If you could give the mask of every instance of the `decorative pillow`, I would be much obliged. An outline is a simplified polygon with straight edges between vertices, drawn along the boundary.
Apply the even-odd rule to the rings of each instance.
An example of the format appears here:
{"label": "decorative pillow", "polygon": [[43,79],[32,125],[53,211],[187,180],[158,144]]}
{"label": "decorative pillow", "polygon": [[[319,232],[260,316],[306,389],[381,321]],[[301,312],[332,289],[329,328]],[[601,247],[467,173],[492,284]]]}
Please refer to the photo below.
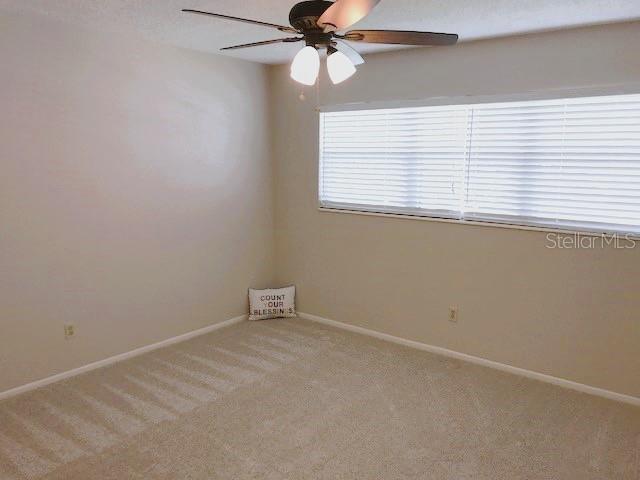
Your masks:
{"label": "decorative pillow", "polygon": [[296,316],[295,305],[295,286],[276,289],[269,289],[259,290],[249,289],[249,303],[250,309],[249,316],[249,320],[260,320],[276,318],[287,318]]}

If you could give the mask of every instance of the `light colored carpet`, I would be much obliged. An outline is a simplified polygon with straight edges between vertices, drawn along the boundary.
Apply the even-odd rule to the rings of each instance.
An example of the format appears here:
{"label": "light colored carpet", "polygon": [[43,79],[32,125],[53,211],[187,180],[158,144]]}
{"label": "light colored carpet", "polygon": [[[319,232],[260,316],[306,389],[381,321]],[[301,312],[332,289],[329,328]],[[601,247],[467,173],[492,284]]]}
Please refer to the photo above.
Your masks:
{"label": "light colored carpet", "polygon": [[101,479],[496,479],[638,480],[640,476],[640,409],[296,319],[240,324],[0,403],[0,479],[9,480],[32,478],[76,480]]}

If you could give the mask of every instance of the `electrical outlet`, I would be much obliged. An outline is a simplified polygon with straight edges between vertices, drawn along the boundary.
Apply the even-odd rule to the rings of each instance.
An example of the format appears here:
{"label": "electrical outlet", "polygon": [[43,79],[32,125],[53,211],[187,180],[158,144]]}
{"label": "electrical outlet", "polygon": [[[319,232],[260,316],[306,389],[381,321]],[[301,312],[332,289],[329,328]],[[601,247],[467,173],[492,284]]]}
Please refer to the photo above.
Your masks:
{"label": "electrical outlet", "polygon": [[74,336],[75,332],[75,330],[74,325],[69,324],[65,324],[64,327],[64,331],[65,339],[68,339]]}
{"label": "electrical outlet", "polygon": [[452,322],[456,323],[458,320],[458,307],[456,306],[453,306],[449,307],[449,321]]}

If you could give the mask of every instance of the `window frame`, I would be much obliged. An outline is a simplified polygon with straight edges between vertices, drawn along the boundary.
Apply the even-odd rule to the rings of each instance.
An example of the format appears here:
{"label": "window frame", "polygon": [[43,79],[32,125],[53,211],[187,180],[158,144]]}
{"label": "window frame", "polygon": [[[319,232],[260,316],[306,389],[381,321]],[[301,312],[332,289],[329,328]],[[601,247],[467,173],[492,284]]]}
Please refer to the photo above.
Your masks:
{"label": "window frame", "polygon": [[630,95],[640,95],[640,83],[598,87],[592,87],[565,89],[556,89],[501,95],[474,95],[445,97],[434,97],[416,100],[392,100],[368,102],[359,102],[321,106],[317,109],[318,115],[317,188],[316,195],[318,212],[337,214],[349,214],[444,223],[468,226],[487,227],[538,232],[598,237],[605,236],[619,236],[640,241],[640,233],[626,233],[619,231],[609,231],[604,229],[575,227],[568,225],[560,225],[556,227],[548,225],[531,225],[488,220],[484,219],[453,218],[449,216],[437,216],[425,211],[412,211],[399,207],[397,213],[388,209],[381,211],[375,207],[354,204],[352,209],[345,206],[323,205],[320,196],[323,182],[322,173],[321,153],[323,148],[323,141],[321,113],[401,108],[484,104],[577,98],[601,96]]}

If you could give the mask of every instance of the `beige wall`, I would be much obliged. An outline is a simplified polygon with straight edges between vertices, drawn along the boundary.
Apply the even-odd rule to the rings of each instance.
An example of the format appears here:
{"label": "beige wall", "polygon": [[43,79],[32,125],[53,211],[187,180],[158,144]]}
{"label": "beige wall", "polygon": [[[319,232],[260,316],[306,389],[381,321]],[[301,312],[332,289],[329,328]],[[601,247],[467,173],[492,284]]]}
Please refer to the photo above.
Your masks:
{"label": "beige wall", "polygon": [[[0,13],[0,391],[245,313],[247,286],[270,284],[273,268],[273,194],[268,137],[265,126],[268,114],[267,71],[262,66],[150,44],[140,39],[91,33],[55,22]],[[63,323],[76,324],[76,339],[64,341]]]}
{"label": "beige wall", "polygon": [[[634,250],[553,250],[545,248],[545,233],[411,220],[319,212],[317,208],[318,125],[314,90],[307,90],[307,102],[298,101],[300,89],[289,80],[287,65],[271,69],[273,114],[273,150],[276,172],[277,273],[280,284],[297,283],[300,311],[310,313],[630,395],[640,396],[640,246]],[[442,96],[513,94],[550,89],[640,84],[640,59],[633,45],[640,45],[640,23],[462,44],[448,49],[417,50],[369,56],[357,76],[341,86],[320,89],[320,105],[370,101],[414,99]],[[448,306],[460,306],[459,324],[447,322]]]}

